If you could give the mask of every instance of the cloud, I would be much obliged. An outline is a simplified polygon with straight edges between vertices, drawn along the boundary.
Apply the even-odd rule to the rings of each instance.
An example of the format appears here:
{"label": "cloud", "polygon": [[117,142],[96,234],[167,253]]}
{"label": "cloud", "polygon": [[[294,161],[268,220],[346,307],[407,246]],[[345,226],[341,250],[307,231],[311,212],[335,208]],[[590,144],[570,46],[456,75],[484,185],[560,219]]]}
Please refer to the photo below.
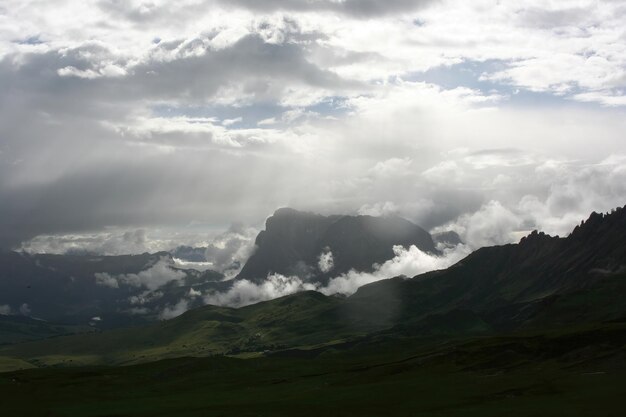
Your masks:
{"label": "cloud", "polygon": [[319,270],[323,273],[327,273],[331,271],[334,267],[334,260],[332,252],[329,247],[328,249],[324,251],[319,255],[318,260],[318,266]]}
{"label": "cloud", "polygon": [[573,97],[575,100],[583,102],[600,103],[603,105],[610,107],[626,106],[626,96],[621,94],[610,92],[611,93],[602,92],[594,91],[596,92],[591,92],[575,94]]}
{"label": "cloud", "polygon": [[202,292],[194,289],[190,288],[188,293],[184,296],[177,302],[173,304],[166,305],[158,314],[159,320],[168,320],[176,317],[182,314],[191,309],[194,303],[194,300],[202,296]]}
{"label": "cloud", "polygon": [[[102,1],[95,7],[77,2],[37,3],[36,7],[24,7],[22,2],[6,0],[0,40],[0,247],[24,248],[55,253],[84,247],[100,254],[163,250],[192,224],[209,224],[219,230],[236,220],[258,226],[276,207],[289,206],[328,213],[384,213],[387,207],[429,229],[455,221],[461,215],[470,215],[492,200],[521,218],[523,229],[542,220],[523,213],[533,200],[545,205],[553,226],[580,216],[583,207],[601,210],[606,204],[593,190],[576,209],[564,214],[545,198],[564,180],[540,180],[535,169],[550,159],[570,161],[574,174],[624,152],[624,95],[626,59],[622,28],[625,12],[620,2],[565,2],[419,1],[180,1]],[[147,238],[120,235],[144,229]],[[620,188],[602,191],[613,202]],[[243,255],[230,262],[224,254],[223,267],[236,264]],[[188,242],[212,242],[206,235]],[[582,179],[568,187],[587,187]],[[228,243],[223,252],[238,253]],[[450,153],[465,147],[464,155]]]}
{"label": "cloud", "polygon": [[238,118],[230,119],[226,119],[222,120],[222,124],[225,126],[231,126],[242,122],[244,118],[240,117],[236,117]]}
{"label": "cloud", "polygon": [[[586,219],[592,211],[607,212],[614,208],[623,206],[626,193],[626,157],[622,155],[613,155],[597,163],[582,166],[575,161],[547,160],[540,164],[532,164],[532,171],[528,172],[529,178],[537,185],[544,185],[544,192],[523,194],[506,203],[496,200],[489,201],[475,211],[463,214],[456,219],[433,230],[434,233],[449,230],[457,232],[468,246],[474,249],[482,247],[516,242],[532,230],[538,230],[552,235],[567,236],[580,221]],[[504,179],[500,178],[495,179],[509,186],[514,185],[517,180],[510,177]]]}
{"label": "cloud", "polygon": [[[175,230],[153,229],[149,231],[142,229],[125,231],[117,230],[107,232],[63,235],[41,235],[23,243],[20,250],[30,253],[70,254],[80,254],[84,253],[102,255],[111,255],[153,253],[165,251],[173,251],[182,246],[205,248],[205,254],[206,262],[190,262],[174,258],[174,265],[182,269],[206,270],[211,269],[226,272],[231,276],[237,273],[249,256],[254,247],[254,239],[258,232],[256,228],[248,227],[238,223],[233,223],[227,230],[217,233],[213,230],[202,233],[202,225],[190,225],[187,231]],[[106,274],[100,274],[99,278],[102,283],[108,281],[113,285]]]}
{"label": "cloud", "polygon": [[20,250],[30,253],[49,253],[54,254],[77,253],[91,253],[103,255],[135,254],[147,252],[154,252],[161,250],[162,246],[150,239],[145,229],[139,229],[135,230],[98,233],[75,234],[61,235],[40,235],[22,244]]}
{"label": "cloud", "polygon": [[32,312],[30,307],[27,303],[23,303],[20,307],[19,310],[20,314],[24,316],[30,316],[31,312]]}
{"label": "cloud", "polygon": [[372,174],[377,177],[381,177],[396,178],[412,173],[411,164],[412,166],[412,160],[409,158],[391,158],[384,161],[378,162],[376,164],[371,170]]}
{"label": "cloud", "polygon": [[176,258],[173,258],[174,263],[177,268],[184,269],[194,269],[200,271],[213,270],[214,266],[212,262],[203,262],[187,261]]}
{"label": "cloud", "polygon": [[211,262],[215,269],[225,274],[227,278],[231,278],[237,275],[255,248],[254,244],[254,240],[259,231],[254,228],[246,227],[240,223],[233,223],[225,232],[218,235],[207,247],[205,254],[207,261]]}
{"label": "cloud", "polygon": [[162,247],[159,243],[150,239],[147,233],[144,229],[138,229],[127,231],[81,234],[59,235],[40,235],[22,244],[20,250],[30,253],[50,253],[55,254],[78,253],[91,253],[103,255],[136,254],[147,252],[154,252],[159,251]]}
{"label": "cloud", "polygon": [[286,277],[279,274],[270,274],[264,282],[257,284],[247,280],[239,280],[234,282],[232,287],[225,292],[213,292],[204,297],[205,304],[224,306],[241,307],[259,302],[273,299],[298,292],[308,290],[315,290],[316,286],[310,283],[305,283],[299,278],[295,276],[291,277]]}
{"label": "cloud", "polygon": [[395,257],[381,265],[376,265],[372,273],[359,272],[354,270],[330,280],[326,286],[321,287],[317,289],[326,295],[339,294],[349,295],[355,292],[361,286],[374,282],[399,276],[413,277],[420,274],[434,270],[444,269],[459,261],[471,252],[468,247],[462,245],[452,248],[445,249],[442,256],[432,255],[422,251],[412,244],[408,249],[401,246],[393,246]]}
{"label": "cloud", "polygon": [[202,295],[201,291],[195,290],[192,288],[190,288],[188,295],[188,296],[193,298],[194,297],[198,297]]}
{"label": "cloud", "polygon": [[164,296],[164,292],[160,291],[146,290],[141,293],[137,295],[131,296],[128,300],[131,305],[136,306],[142,306],[151,303],[160,299]]}
{"label": "cloud", "polygon": [[122,274],[113,276],[107,273],[95,273],[96,284],[113,288],[118,288],[121,286],[127,286],[144,288],[153,291],[173,281],[178,281],[186,278],[186,273],[180,270],[172,269],[173,261],[164,256],[153,265],[147,269],[136,274]]}
{"label": "cloud", "polygon": [[519,231],[522,224],[521,219],[497,201],[490,201],[475,212],[470,214],[465,214],[459,217],[451,227],[444,227],[445,229],[455,231],[468,246],[474,250],[486,246],[492,246],[510,243],[520,239],[513,234],[514,231]]}
{"label": "cloud", "polygon": [[119,283],[116,277],[113,276],[108,273],[96,273],[95,276],[97,285],[113,288],[119,288]]}
{"label": "cloud", "polygon": [[179,302],[174,305],[170,305],[163,309],[159,316],[160,320],[167,320],[178,316],[189,310],[189,301],[183,298]]}
{"label": "cloud", "polygon": [[318,11],[326,11],[344,14],[358,18],[370,18],[395,13],[410,12],[426,6],[434,1],[428,0],[317,0],[313,1],[303,0],[275,0],[265,1],[261,3],[253,0],[239,0],[223,1],[221,2],[231,5],[237,5],[250,9],[265,12],[279,10],[313,12]]}
{"label": "cloud", "polygon": [[386,216],[397,213],[399,209],[394,203],[390,201],[380,202],[373,204],[366,204],[360,207],[357,211],[358,215],[381,216]]}
{"label": "cloud", "polygon": [[30,316],[32,311],[28,303],[24,303],[22,304],[21,304],[17,312],[9,305],[0,305],[0,315],[14,315],[19,314],[25,316]]}
{"label": "cloud", "polygon": [[444,254],[440,256],[431,255],[423,252],[414,246],[407,248],[400,246],[394,246],[394,258],[380,265],[375,265],[374,271],[370,273],[359,272],[354,270],[331,279],[327,285],[316,283],[304,282],[302,278],[295,276],[288,277],[278,274],[271,274],[259,285],[246,280],[235,281],[230,289],[224,292],[213,292],[204,297],[205,304],[239,307],[264,301],[307,290],[315,290],[327,295],[339,294],[349,295],[355,292],[359,287],[374,282],[399,276],[412,277],[419,274],[437,269],[443,269],[457,262],[470,253],[470,249],[462,244],[456,247],[444,249]]}

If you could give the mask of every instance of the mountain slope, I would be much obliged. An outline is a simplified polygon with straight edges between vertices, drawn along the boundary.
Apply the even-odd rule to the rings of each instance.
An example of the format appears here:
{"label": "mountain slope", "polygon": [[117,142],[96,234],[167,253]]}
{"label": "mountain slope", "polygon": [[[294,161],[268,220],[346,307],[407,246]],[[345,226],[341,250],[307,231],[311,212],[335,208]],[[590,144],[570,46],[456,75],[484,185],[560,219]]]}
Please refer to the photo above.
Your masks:
{"label": "mountain slope", "polygon": [[337,320],[336,307],[341,304],[342,300],[310,291],[237,309],[211,306],[194,309],[174,319],[154,324],[114,330],[74,337],[61,337],[16,345],[0,347],[0,356],[24,358],[37,365],[118,364],[128,364],[184,356],[204,356],[283,349],[295,346],[306,346],[332,342],[343,337],[353,336],[364,333],[362,329],[350,328],[345,322]]}
{"label": "mountain slope", "polygon": [[565,239],[534,232],[515,245],[482,248],[446,270],[428,273],[409,280],[395,279],[372,284],[359,289],[350,302],[360,300],[363,304],[372,306],[383,302],[396,306],[395,316],[414,322],[427,315],[450,312],[455,309],[469,310],[478,314],[495,329],[508,329],[530,325],[542,315],[542,323],[571,323],[583,321],[615,320],[626,317],[626,305],[618,301],[626,292],[626,209],[619,209],[608,215],[594,213]]}

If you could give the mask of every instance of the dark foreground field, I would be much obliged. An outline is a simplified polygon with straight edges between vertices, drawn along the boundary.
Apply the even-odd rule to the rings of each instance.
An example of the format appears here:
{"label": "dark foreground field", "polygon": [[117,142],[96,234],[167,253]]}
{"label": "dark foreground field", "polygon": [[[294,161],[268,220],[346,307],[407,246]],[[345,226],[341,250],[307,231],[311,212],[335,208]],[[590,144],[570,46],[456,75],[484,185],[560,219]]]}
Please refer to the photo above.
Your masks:
{"label": "dark foreground field", "polygon": [[614,324],[601,327],[554,332],[548,336],[531,334],[503,337],[489,337],[452,341],[388,338],[331,350],[309,351],[289,351],[267,357],[244,359],[223,356],[208,358],[182,358],[124,367],[95,367],[35,369],[0,374],[0,393],[2,415],[13,416],[319,416],[333,415],[348,416],[498,416],[623,416],[626,409],[626,325]]}

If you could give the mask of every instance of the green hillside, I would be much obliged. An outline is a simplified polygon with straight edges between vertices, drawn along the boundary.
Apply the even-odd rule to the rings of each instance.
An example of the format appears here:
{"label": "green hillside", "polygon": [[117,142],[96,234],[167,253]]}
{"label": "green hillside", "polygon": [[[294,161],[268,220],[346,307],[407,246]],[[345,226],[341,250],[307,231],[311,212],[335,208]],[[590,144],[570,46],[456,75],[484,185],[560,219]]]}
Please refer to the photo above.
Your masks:
{"label": "green hillside", "polygon": [[341,300],[312,292],[306,292],[238,309],[209,306],[190,311],[175,319],[146,326],[128,328],[77,336],[50,339],[10,346],[0,347],[0,355],[24,359],[38,366],[59,365],[79,365],[128,364],[184,356],[207,356],[219,354],[260,353],[268,350],[335,342],[343,337],[359,335],[364,331],[357,327],[353,328],[335,320],[337,308]]}
{"label": "green hillside", "polygon": [[233,416],[314,416],[327,415],[356,416],[407,415],[461,417],[542,416],[621,416],[626,405],[624,381],[626,377],[626,325],[614,324],[599,327],[563,330],[549,334],[521,334],[505,337],[486,337],[444,342],[410,338],[385,338],[341,349],[331,348],[317,350],[314,355],[293,352],[246,360],[220,356],[208,358],[180,358],[126,367],[90,367],[55,369],[38,369],[0,374],[0,394],[3,412],[13,415],[46,416]]}
{"label": "green hillside", "polygon": [[12,344],[29,341],[54,337],[65,335],[93,332],[95,330],[89,326],[67,325],[51,323],[22,316],[16,316],[0,315],[0,345]]}

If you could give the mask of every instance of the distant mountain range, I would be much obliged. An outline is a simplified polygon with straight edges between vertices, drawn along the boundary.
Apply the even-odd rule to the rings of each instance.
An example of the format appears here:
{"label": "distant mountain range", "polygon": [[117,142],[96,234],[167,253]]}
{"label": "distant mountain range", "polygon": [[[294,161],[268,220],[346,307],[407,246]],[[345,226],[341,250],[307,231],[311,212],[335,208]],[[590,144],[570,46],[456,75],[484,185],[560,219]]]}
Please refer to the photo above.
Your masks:
{"label": "distant mountain range", "polygon": [[[102,256],[87,253],[59,255],[0,252],[0,304],[5,314],[26,315],[51,322],[69,325],[89,325],[102,330],[166,318],[162,313],[183,300],[186,309],[203,305],[201,294],[227,290],[237,280],[245,279],[262,284],[269,274],[297,275],[306,281],[323,282],[349,270],[370,271],[375,263],[381,263],[394,257],[393,245],[414,246],[434,254],[439,253],[429,233],[407,220],[397,217],[350,216],[323,216],[286,208],[277,210],[267,221],[265,230],[260,232],[256,240],[257,248],[234,281],[225,281],[221,273],[210,270],[201,272],[175,263],[174,258],[195,262],[205,261],[206,248],[182,246],[170,252],[146,253],[138,255]],[[320,270],[320,257],[323,253],[327,256],[325,265]]]}
{"label": "distant mountain range", "polygon": [[194,309],[172,320],[141,327],[51,339],[3,348],[0,355],[31,361],[36,357],[39,364],[58,364],[59,355],[74,355],[93,364],[111,363],[116,364],[142,362],[170,357],[224,354],[275,354],[308,350],[315,346],[318,351],[347,344],[366,343],[368,339],[380,337],[467,337],[473,335],[494,335],[525,331],[544,332],[556,329],[626,322],[626,305],[623,301],[626,290],[626,207],[607,214],[593,214],[566,238],[551,237],[534,231],[519,243],[480,249],[448,269],[424,274],[408,279],[400,277],[381,281],[362,287],[348,298],[328,297],[313,291],[304,292],[238,309],[209,306]]}
{"label": "distant mountain range", "polygon": [[[160,311],[168,305],[176,302],[193,288],[198,291],[223,288],[222,274],[212,271],[201,271],[178,269],[167,251],[151,254],[112,256],[31,254],[12,252],[0,252],[0,302],[5,314],[26,315],[52,322],[70,325],[89,325],[99,328],[109,328],[141,323],[160,318],[149,312]],[[145,283],[153,279],[157,288],[148,288]],[[196,307],[203,304],[198,298]]]}

